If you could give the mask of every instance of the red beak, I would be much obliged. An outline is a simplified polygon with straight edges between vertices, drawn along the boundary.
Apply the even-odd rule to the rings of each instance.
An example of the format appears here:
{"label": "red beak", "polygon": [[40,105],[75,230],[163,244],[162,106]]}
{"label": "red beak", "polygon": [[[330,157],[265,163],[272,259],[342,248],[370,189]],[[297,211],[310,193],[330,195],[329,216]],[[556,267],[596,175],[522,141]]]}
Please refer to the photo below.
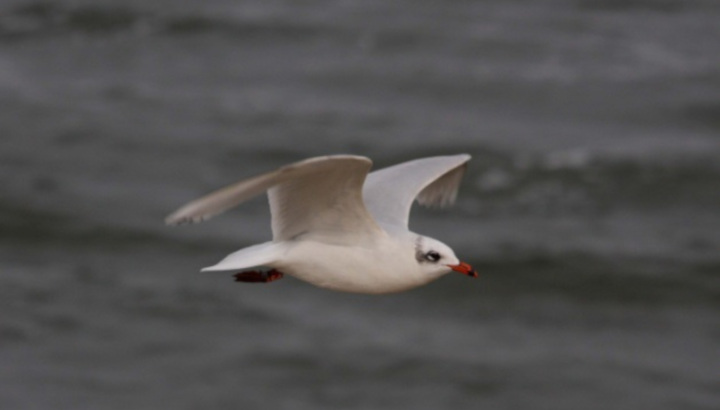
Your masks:
{"label": "red beak", "polygon": [[469,276],[474,278],[478,277],[478,273],[468,264],[463,262],[458,263],[460,264],[454,265],[446,265],[453,270]]}

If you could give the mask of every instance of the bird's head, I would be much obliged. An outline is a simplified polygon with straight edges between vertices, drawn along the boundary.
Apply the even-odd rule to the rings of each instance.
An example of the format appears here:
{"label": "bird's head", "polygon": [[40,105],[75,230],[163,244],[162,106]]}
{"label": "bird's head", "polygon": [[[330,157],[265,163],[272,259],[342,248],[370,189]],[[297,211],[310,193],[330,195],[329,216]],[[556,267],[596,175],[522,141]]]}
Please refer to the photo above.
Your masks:
{"label": "bird's head", "polygon": [[464,274],[470,277],[478,277],[477,273],[469,264],[459,261],[450,247],[439,241],[425,236],[418,236],[415,242],[415,257],[422,271],[431,275],[435,275],[439,276],[454,271]]}

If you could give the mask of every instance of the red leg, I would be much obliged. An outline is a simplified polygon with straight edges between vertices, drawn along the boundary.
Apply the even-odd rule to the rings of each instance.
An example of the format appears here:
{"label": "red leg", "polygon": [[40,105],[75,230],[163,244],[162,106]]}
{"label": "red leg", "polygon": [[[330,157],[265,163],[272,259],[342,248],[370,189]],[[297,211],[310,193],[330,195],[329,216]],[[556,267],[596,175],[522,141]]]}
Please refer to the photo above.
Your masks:
{"label": "red leg", "polygon": [[283,278],[284,274],[276,269],[272,269],[268,272],[266,272],[267,278],[268,278],[267,282],[270,282],[278,280]]}
{"label": "red leg", "polygon": [[268,283],[282,278],[284,274],[274,269],[270,269],[272,270],[266,272],[260,271],[245,271],[234,274],[235,280],[236,282],[257,283]]}

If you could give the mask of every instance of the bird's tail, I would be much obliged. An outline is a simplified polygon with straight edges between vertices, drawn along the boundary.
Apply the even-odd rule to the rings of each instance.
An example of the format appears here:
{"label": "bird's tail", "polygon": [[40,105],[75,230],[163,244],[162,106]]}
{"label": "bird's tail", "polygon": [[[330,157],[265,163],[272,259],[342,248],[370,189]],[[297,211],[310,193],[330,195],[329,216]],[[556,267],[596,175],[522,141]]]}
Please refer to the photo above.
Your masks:
{"label": "bird's tail", "polygon": [[220,271],[233,271],[247,269],[260,266],[271,266],[276,262],[280,260],[286,249],[286,245],[281,243],[269,242],[251,246],[232,253],[215,265],[203,268],[201,271],[205,272]]}

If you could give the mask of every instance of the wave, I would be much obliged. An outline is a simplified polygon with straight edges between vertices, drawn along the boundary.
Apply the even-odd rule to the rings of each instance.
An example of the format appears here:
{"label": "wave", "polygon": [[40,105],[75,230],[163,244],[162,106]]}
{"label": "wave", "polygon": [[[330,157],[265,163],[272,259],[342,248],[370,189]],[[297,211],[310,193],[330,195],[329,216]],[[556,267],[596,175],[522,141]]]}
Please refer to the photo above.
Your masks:
{"label": "wave", "polygon": [[307,23],[291,19],[247,20],[232,20],[227,18],[202,15],[163,15],[154,12],[118,6],[106,6],[86,5],[73,7],[46,2],[39,2],[15,7],[0,15],[0,40],[18,40],[41,37],[76,34],[109,35],[130,33],[176,35],[216,33],[247,39],[258,39],[271,40],[281,38],[285,40],[304,40],[341,34],[342,30],[338,27],[324,25],[317,22]]}
{"label": "wave", "polygon": [[623,11],[643,11],[673,13],[681,12],[701,8],[699,9],[714,8],[718,6],[715,2],[704,0],[684,1],[668,0],[584,0],[576,2],[576,6],[581,10],[602,11],[614,12]]}

